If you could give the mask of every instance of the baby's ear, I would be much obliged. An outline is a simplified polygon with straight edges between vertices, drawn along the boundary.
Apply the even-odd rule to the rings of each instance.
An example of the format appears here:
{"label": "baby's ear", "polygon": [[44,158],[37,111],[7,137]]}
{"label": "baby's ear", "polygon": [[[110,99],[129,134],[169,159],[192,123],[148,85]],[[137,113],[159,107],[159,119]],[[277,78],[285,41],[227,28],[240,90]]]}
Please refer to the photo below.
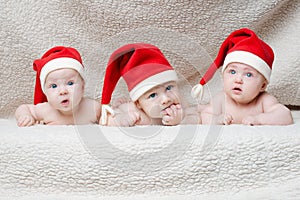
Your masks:
{"label": "baby's ear", "polygon": [[83,80],[82,89],[84,92],[85,88],[85,81]]}
{"label": "baby's ear", "polygon": [[261,92],[265,91],[267,87],[268,83],[266,80],[265,80],[262,85],[261,88]]}
{"label": "baby's ear", "polygon": [[138,109],[142,109],[141,108],[139,101],[137,101],[139,100],[135,101],[135,105],[136,105]]}

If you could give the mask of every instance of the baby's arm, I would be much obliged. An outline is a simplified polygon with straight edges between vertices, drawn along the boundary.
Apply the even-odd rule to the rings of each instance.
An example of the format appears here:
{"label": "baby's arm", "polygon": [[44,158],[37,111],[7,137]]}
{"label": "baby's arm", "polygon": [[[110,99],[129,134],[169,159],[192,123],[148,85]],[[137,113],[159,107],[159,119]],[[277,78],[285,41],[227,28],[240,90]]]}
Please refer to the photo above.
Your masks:
{"label": "baby's arm", "polygon": [[92,123],[96,123],[98,124],[100,123],[101,111],[101,105],[99,100],[87,98],[87,97],[82,98],[85,99],[86,99],[88,103],[88,106],[85,110],[87,111],[88,109],[88,116],[86,116],[90,118]]}
{"label": "baby's arm", "polygon": [[243,119],[243,124],[252,125],[288,125],[293,123],[293,119],[291,113],[291,112],[287,107],[282,104],[279,103],[275,97],[267,93],[263,93],[261,97],[261,100],[264,112],[255,116],[248,116]]}
{"label": "baby's arm", "polygon": [[113,115],[108,115],[108,126],[133,126],[139,121],[141,117],[139,112],[136,106],[133,102],[126,102],[128,103],[123,103],[119,104],[115,109],[114,107],[115,114]]}
{"label": "baby's arm", "polygon": [[199,111],[198,109],[200,108],[196,107],[188,107],[184,109],[184,115],[182,121],[181,120],[180,124],[200,124],[202,123],[201,118],[201,110]]}
{"label": "baby's arm", "polygon": [[201,116],[202,124],[210,124],[227,125],[232,124],[233,120],[232,116],[229,114],[224,112],[223,103],[224,105],[224,94],[225,93],[221,92],[220,93],[213,97],[210,103],[207,105],[201,107]]}
{"label": "baby's arm", "polygon": [[122,97],[119,97],[115,99],[112,100],[112,104],[111,104],[113,109],[117,108],[123,104],[125,104],[130,102],[132,101],[128,98],[124,96],[120,96]]}
{"label": "baby's arm", "polygon": [[212,107],[212,105],[208,105],[207,108],[203,109],[201,116],[202,124],[210,124],[225,125],[229,125],[233,123],[233,119],[232,115],[228,114],[229,113],[218,112],[217,113],[216,108]]}
{"label": "baby's arm", "polygon": [[36,116],[34,110],[34,105],[28,104],[24,104],[22,105],[21,105],[17,108],[15,113],[15,117],[17,121],[17,125],[21,127],[26,126],[30,126],[35,124],[37,120],[36,121]]}

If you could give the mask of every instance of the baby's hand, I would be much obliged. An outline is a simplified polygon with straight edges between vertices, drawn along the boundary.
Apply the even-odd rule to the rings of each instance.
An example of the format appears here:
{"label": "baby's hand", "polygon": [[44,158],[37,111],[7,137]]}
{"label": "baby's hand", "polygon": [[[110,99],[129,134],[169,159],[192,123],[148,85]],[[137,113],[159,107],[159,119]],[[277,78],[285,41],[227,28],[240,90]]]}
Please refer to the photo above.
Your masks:
{"label": "baby's hand", "polygon": [[233,120],[232,115],[231,115],[227,113],[225,115],[224,113],[223,119],[223,123],[224,125],[228,125],[232,124]]}
{"label": "baby's hand", "polygon": [[17,120],[17,125],[21,127],[30,126],[35,124],[35,119],[30,115],[22,115],[24,116],[20,116]]}
{"label": "baby's hand", "polygon": [[114,116],[115,122],[117,126],[124,126],[122,127],[134,126],[137,122],[138,121],[140,120],[140,116],[138,112],[129,112],[127,113],[119,113],[115,115],[117,116]]}
{"label": "baby's hand", "polygon": [[249,116],[245,117],[242,121],[242,124],[247,125],[252,125],[250,126],[256,125],[260,125],[259,121],[258,121],[257,117],[253,116]]}
{"label": "baby's hand", "polygon": [[178,105],[172,105],[168,108],[164,110],[162,119],[162,123],[165,125],[177,125],[181,122],[183,113],[182,109],[180,104],[176,104]]}
{"label": "baby's hand", "polygon": [[130,100],[124,96],[120,97],[119,97],[113,100],[112,103],[112,108],[116,108],[120,106],[122,104],[124,104],[130,102]]}

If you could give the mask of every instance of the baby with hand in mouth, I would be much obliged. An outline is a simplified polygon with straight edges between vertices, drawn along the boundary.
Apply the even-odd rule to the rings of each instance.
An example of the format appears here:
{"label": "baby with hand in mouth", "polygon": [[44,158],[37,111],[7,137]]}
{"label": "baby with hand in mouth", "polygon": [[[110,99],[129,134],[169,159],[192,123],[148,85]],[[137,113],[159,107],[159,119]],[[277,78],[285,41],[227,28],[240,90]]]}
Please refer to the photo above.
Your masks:
{"label": "baby with hand in mouth", "polygon": [[[106,71],[102,93],[102,107],[101,124],[111,126],[123,126],[146,125],[165,125],[169,126],[181,124],[197,124],[201,123],[199,114],[195,108],[187,106],[181,96],[177,84],[177,75],[174,69],[169,63],[158,47],[145,43],[134,43],[125,45],[114,51],[110,57]],[[113,91],[118,81],[122,77],[125,81],[128,88],[130,99],[120,102],[116,109],[108,105],[110,102]]]}

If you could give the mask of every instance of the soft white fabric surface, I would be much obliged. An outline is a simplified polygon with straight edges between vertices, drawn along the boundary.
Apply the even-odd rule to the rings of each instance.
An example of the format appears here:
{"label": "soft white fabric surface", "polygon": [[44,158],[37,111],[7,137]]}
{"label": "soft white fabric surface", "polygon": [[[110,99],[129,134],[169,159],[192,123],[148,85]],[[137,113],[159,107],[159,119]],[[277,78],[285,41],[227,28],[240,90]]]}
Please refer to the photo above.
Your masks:
{"label": "soft white fabric surface", "polygon": [[[175,0],[167,1],[148,0],[140,1],[116,0],[112,1],[92,0],[87,1],[71,0],[66,1],[60,0],[53,1],[31,0],[22,1],[8,0],[0,0],[0,48],[0,117],[9,117],[20,103],[32,103],[35,75],[32,69],[32,63],[34,59],[40,58],[45,51],[54,46],[59,45],[73,46],[81,52],[88,76],[86,92],[88,96],[97,98],[101,97],[101,91],[104,74],[109,55],[117,48],[124,44],[131,42],[149,42],[160,47],[180,76],[184,94],[189,98],[190,90],[199,80],[216,55],[220,45],[231,31],[244,27],[248,27],[256,31],[258,35],[272,46],[277,54],[269,89],[283,104],[300,105],[299,75],[300,73],[299,44],[300,20],[300,0],[266,0],[256,1],[233,0],[179,1]],[[209,91],[213,93],[220,89],[219,76],[217,76],[216,81],[209,84]],[[126,89],[121,82],[116,91],[116,95],[123,94]]]}
{"label": "soft white fabric surface", "polygon": [[24,128],[17,127],[14,120],[0,119],[0,199],[169,199],[273,199],[299,199],[300,195],[300,111],[293,112],[295,124],[288,126],[260,126],[252,127],[240,125],[221,126],[191,125],[168,127],[157,126],[122,128],[93,125],[79,126],[48,126],[40,125]]}
{"label": "soft white fabric surface", "polygon": [[[57,45],[73,46],[81,52],[87,73],[86,95],[95,98],[100,98],[104,74],[109,55],[117,48],[129,42],[148,42],[158,46],[163,52],[179,74],[181,86],[184,94],[191,103],[196,103],[190,98],[190,90],[199,80],[216,55],[220,45],[227,35],[234,30],[248,26],[275,49],[276,58],[268,90],[278,98],[281,103],[288,105],[300,105],[299,56],[300,0],[270,0],[252,1],[248,0],[166,1],[91,0],[87,1],[71,0],[66,1],[60,0],[53,1],[31,0],[22,1],[0,0],[0,81],[0,193],[0,199],[165,199],[300,199],[300,192],[300,112],[293,112],[297,123],[290,126],[274,126],[248,127],[237,125],[223,127],[197,126],[115,128],[101,127],[96,125],[86,126],[35,126],[27,128],[18,128],[14,120],[10,120],[17,106],[23,103],[32,103],[35,78],[35,73],[32,68],[32,62],[50,48]],[[205,100],[221,88],[220,77],[217,73],[214,80],[208,85]],[[126,87],[121,79],[114,96],[126,93]]]}

